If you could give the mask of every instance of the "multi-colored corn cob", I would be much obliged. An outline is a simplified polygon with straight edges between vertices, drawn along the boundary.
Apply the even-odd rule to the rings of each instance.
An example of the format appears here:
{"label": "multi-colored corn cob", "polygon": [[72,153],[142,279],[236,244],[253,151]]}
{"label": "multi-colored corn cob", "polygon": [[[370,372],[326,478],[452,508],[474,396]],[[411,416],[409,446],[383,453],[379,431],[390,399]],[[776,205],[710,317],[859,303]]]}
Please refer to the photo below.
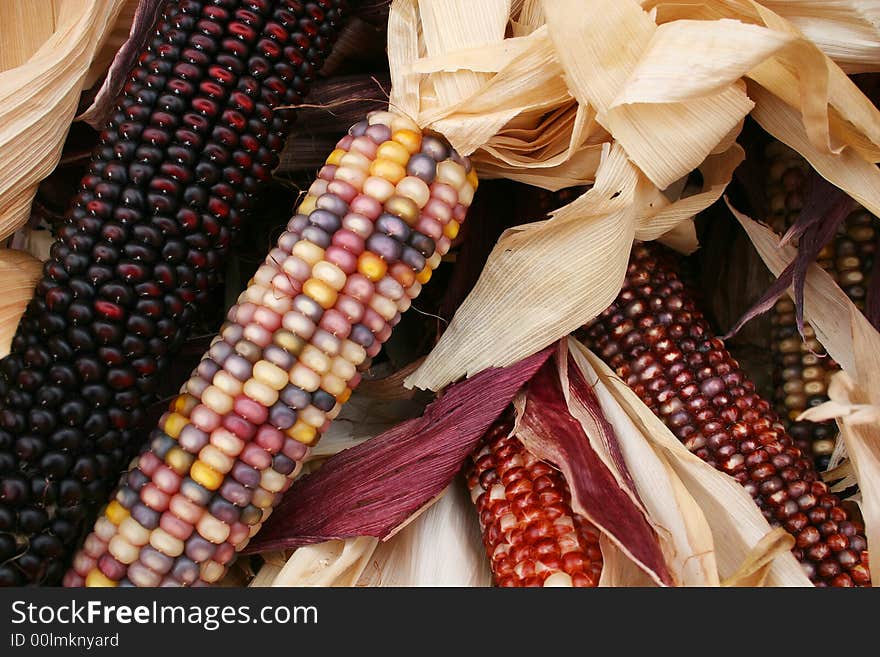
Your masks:
{"label": "multi-colored corn cob", "polygon": [[754,385],[715,336],[677,274],[671,255],[656,245],[635,244],[623,288],[615,302],[587,327],[588,341],[596,351],[694,454],[739,481],[753,496],[770,524],[783,527],[797,539],[794,553],[816,585],[848,586],[869,584],[870,576],[863,553],[867,545],[860,529],[820,479],[810,458],[801,455],[768,403],[756,394]]}
{"label": "multi-colored corn cob", "polygon": [[602,564],[598,533],[589,523],[572,511],[568,487],[560,472],[529,453],[515,436],[508,436],[512,428],[512,419],[501,419],[491,427],[466,468],[467,483],[478,512],[485,545],[496,585],[504,587],[547,586],[594,587],[598,585]]}
{"label": "multi-colored corn cob", "polygon": [[290,115],[276,107],[300,102],[341,26],[346,0],[186,0],[168,3],[155,34],[131,75],[70,209],[33,300],[19,326],[11,355],[2,362],[0,445],[0,584],[49,583],[60,581],[70,549],[132,455],[132,436],[161,374],[185,338],[196,307],[206,300],[234,231],[276,163]]}
{"label": "multi-colored corn cob", "polygon": [[152,441],[127,473],[64,580],[66,585],[201,585],[218,581],[235,555],[259,529],[292,481],[303,458],[339,411],[359,381],[358,368],[377,353],[457,235],[477,187],[476,172],[442,138],[421,132],[411,120],[389,112],[376,112],[354,125],[333,151],[276,245],[228,314],[228,321],[152,435]]}
{"label": "multi-colored corn cob", "polygon": [[[785,295],[776,302],[772,315],[772,352],[774,364],[775,408],[803,454],[812,454],[819,468],[824,470],[834,448],[837,431],[835,422],[799,422],[795,419],[806,409],[827,401],[827,388],[831,375],[839,369],[837,364],[826,355],[811,326],[805,323],[803,341],[797,330],[794,305],[789,296]],[[817,263],[834,277],[840,287],[863,312],[877,239],[877,224],[873,216],[861,207],[847,216],[834,240],[820,252]],[[788,230],[797,218],[804,204],[804,189],[810,165],[797,153],[778,141],[772,141],[765,151],[769,163],[767,190],[771,214],[770,225],[781,234]]]}

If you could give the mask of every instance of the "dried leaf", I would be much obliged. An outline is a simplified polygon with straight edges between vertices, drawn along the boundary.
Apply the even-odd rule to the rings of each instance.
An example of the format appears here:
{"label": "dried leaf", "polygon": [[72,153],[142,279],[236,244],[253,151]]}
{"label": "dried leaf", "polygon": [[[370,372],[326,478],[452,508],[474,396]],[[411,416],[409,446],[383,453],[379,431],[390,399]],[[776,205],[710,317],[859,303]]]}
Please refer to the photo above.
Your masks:
{"label": "dried leaf", "polygon": [[509,368],[488,370],[473,378],[449,388],[440,399],[429,405],[422,417],[404,422],[371,440],[341,452],[328,460],[317,472],[296,481],[273,514],[246,550],[251,552],[295,547],[333,539],[363,536],[384,538],[393,533],[442,492],[460,469],[464,460],[521,387],[550,355],[545,350]]}
{"label": "dried leaf", "polygon": [[622,459],[614,458],[612,468],[595,447],[593,438],[617,447],[612,428],[603,417],[596,402],[585,397],[590,394],[589,386],[580,388],[582,404],[589,404],[591,420],[584,425],[569,412],[566,395],[570,388],[565,370],[568,358],[566,344],[563,340],[555,359],[548,360],[530,381],[527,388],[516,400],[517,416],[516,434],[530,453],[560,468],[571,490],[573,510],[590,521],[659,585],[670,585],[674,583],[666,565],[656,532],[627,482],[628,473]]}
{"label": "dried leaf", "polygon": [[271,563],[263,567],[255,580],[251,582],[251,586],[271,586],[280,587],[303,586],[341,586],[346,587],[355,586],[367,566],[378,543],[377,539],[368,537],[360,537],[347,540],[335,540],[300,548],[281,566]]}
{"label": "dried leaf", "polygon": [[462,481],[455,480],[437,502],[390,539],[379,545],[358,584],[364,586],[379,586],[484,587],[491,586],[492,578],[475,509]]}
{"label": "dried leaf", "polygon": [[[125,0],[86,0],[82,2],[64,2],[57,6],[54,32],[28,60],[17,67],[0,72],[0,170],[4,171],[0,183],[0,241],[6,238],[28,221],[30,204],[39,182],[52,171],[60,156],[62,145],[77,106],[84,79],[94,55],[106,35],[112,28]],[[18,27],[4,23],[3,36],[15,32]],[[0,51],[6,46],[0,42]]]}
{"label": "dried leaf", "polygon": [[32,297],[34,288],[42,273],[42,262],[25,252],[11,249],[0,249],[0,279],[3,285],[3,294],[0,298],[0,358],[4,357],[9,354],[12,340],[17,329],[20,319]]}
{"label": "dried leaf", "polygon": [[[116,100],[141,52],[154,32],[165,3],[161,0],[129,0],[124,9],[134,9],[133,15],[125,17],[128,27],[128,33],[125,41],[118,45],[103,82],[97,92],[89,107],[76,118],[86,122],[96,129],[102,130],[115,108]],[[118,41],[114,40],[112,45],[116,46]]]}

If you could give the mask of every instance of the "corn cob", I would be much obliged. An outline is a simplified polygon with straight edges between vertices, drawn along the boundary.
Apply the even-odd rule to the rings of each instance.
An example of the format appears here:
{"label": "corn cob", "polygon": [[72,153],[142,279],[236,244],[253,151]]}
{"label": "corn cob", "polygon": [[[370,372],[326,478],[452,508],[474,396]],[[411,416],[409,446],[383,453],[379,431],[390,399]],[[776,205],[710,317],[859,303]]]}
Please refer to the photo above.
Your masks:
{"label": "corn cob", "polygon": [[866,541],[859,528],[819,478],[810,458],[801,455],[768,403],[757,394],[752,383],[716,337],[684,287],[665,251],[655,246],[635,244],[623,288],[615,302],[587,327],[588,339],[598,353],[693,453],[742,484],[752,494],[768,521],[789,531],[796,539],[794,553],[816,585],[848,586],[869,584],[870,576],[865,557]]}
{"label": "corn cob", "polygon": [[569,492],[565,480],[558,471],[529,453],[515,436],[508,436],[514,424],[511,419],[501,419],[490,428],[480,446],[473,454],[466,470],[467,483],[478,512],[485,545],[496,585],[502,587],[555,586],[597,587],[602,565],[602,557],[595,528],[572,511]]}
{"label": "corn cob", "polygon": [[276,107],[299,102],[335,38],[345,12],[345,0],[186,0],[168,3],[155,34],[128,81],[81,184],[14,341],[11,355],[3,361],[0,388],[0,585],[59,582],[71,544],[76,542],[132,453],[133,434],[161,374],[182,343],[197,306],[205,302],[231,238],[261,184],[269,179],[290,116]]}
{"label": "corn cob", "polygon": [[[786,424],[799,449],[805,454],[812,454],[820,470],[825,469],[834,447],[837,431],[835,422],[814,423],[796,421],[797,417],[806,409],[827,401],[827,388],[831,375],[839,369],[832,358],[825,356],[812,328],[807,322],[804,327],[804,340],[798,335],[793,301],[786,295],[777,300],[772,313],[772,352],[774,364],[775,406],[777,412]],[[838,235],[820,252],[817,263],[833,277],[857,307],[864,311],[868,283],[872,267],[877,234],[876,224],[871,214],[859,207],[845,219]],[[773,141],[767,148],[766,155],[770,163],[767,189],[771,212],[770,224],[781,235],[794,223],[803,205],[803,190],[809,169],[808,163],[798,154],[781,143]]]}
{"label": "corn cob", "polygon": [[421,132],[411,120],[389,112],[376,112],[353,126],[332,152],[276,245],[228,314],[228,321],[153,433],[151,443],[127,473],[65,577],[65,585],[202,585],[219,581],[236,554],[259,529],[290,484],[308,450],[337,414],[361,378],[357,370],[375,356],[457,235],[477,185],[475,171],[442,138]]}

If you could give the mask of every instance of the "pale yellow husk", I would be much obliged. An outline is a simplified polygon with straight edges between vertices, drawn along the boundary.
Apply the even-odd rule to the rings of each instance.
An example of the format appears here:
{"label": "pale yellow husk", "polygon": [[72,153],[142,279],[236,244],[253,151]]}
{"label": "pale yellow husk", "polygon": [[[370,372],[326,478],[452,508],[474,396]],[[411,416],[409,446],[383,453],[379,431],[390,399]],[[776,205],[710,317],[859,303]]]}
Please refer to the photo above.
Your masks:
{"label": "pale yellow husk", "polygon": [[[58,162],[63,142],[71,123],[83,88],[89,81],[89,73],[93,59],[112,30],[126,0],[62,0],[34,2],[30,0],[4,0],[0,24],[0,52],[5,53],[0,72],[0,172],[0,241],[6,238],[27,222],[31,202],[39,182],[49,174]],[[51,22],[48,15],[49,7],[52,11]]]}
{"label": "pale yellow husk", "polygon": [[0,249],[0,280],[3,286],[3,294],[0,298],[0,359],[9,353],[12,339],[17,328],[20,317],[32,297],[35,284],[39,279],[42,272],[42,262],[25,252],[11,249]]}
{"label": "pale yellow husk", "polygon": [[[836,418],[852,472],[859,485],[869,553],[880,549],[880,420],[880,335],[825,271],[813,263],[806,276],[804,317],[815,329],[817,337],[832,358],[840,364],[842,371],[834,375],[829,390],[830,401],[807,412],[801,417],[815,421]],[[768,268],[774,275],[778,275],[796,255],[796,249],[789,245],[779,247],[777,236],[770,230],[731,208],[751,239]]]}
{"label": "pale yellow husk", "polygon": [[[406,386],[436,389],[491,366],[506,366],[544,347],[596,316],[618,293],[633,239],[658,239],[688,253],[697,247],[691,218],[719,198],[744,154],[735,141],[748,114],[807,157],[827,177],[873,211],[879,187],[874,162],[880,161],[880,114],[822,48],[848,66],[866,59],[879,40],[865,3],[796,2],[763,4],[741,0],[659,2],[628,0],[594,0],[587,11],[580,0],[548,0],[472,2],[468,0],[393,0],[388,45],[393,86],[389,103],[426,127],[442,132],[461,152],[471,155],[481,176],[512,178],[554,190],[576,184],[595,184],[594,188],[546,221],[526,225],[502,235],[477,284],[426,361],[406,381]],[[816,25],[843,25],[860,33],[862,44],[849,50],[804,35],[817,33]],[[704,190],[681,199],[682,181],[697,168],[703,173]],[[844,21],[843,6],[860,9],[855,21]]]}

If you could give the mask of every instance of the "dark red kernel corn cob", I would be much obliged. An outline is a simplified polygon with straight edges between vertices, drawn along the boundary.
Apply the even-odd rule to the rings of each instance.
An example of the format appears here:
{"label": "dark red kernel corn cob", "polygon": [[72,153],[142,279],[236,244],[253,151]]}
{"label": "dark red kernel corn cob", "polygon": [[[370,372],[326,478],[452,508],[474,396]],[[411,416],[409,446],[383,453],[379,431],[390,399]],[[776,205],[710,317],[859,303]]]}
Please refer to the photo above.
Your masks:
{"label": "dark red kernel corn cob", "polygon": [[751,493],[768,521],[789,531],[797,540],[794,552],[812,581],[820,586],[862,586],[870,583],[863,532],[820,479],[810,458],[801,454],[768,403],[757,394],[753,384],[712,331],[680,279],[672,254],[656,245],[635,244],[623,288],[615,302],[586,328],[588,343],[672,431],[691,452],[738,481]]}
{"label": "dark red kernel corn cob", "polygon": [[478,511],[484,542],[496,585],[504,587],[559,586],[594,587],[598,585],[602,564],[598,533],[589,523],[572,511],[568,486],[559,471],[530,454],[515,436],[507,437],[513,425],[510,420],[500,420],[492,426],[466,468],[467,483]]}
{"label": "dark red kernel corn cob", "polygon": [[346,0],[184,0],[167,3],[155,34],[132,73],[69,210],[32,301],[19,326],[10,356],[2,361],[0,383],[0,586],[59,582],[78,539],[137,447],[134,432],[163,372],[183,342],[196,310],[216,281],[231,238],[276,163],[291,112],[277,107],[300,103],[343,23]]}

